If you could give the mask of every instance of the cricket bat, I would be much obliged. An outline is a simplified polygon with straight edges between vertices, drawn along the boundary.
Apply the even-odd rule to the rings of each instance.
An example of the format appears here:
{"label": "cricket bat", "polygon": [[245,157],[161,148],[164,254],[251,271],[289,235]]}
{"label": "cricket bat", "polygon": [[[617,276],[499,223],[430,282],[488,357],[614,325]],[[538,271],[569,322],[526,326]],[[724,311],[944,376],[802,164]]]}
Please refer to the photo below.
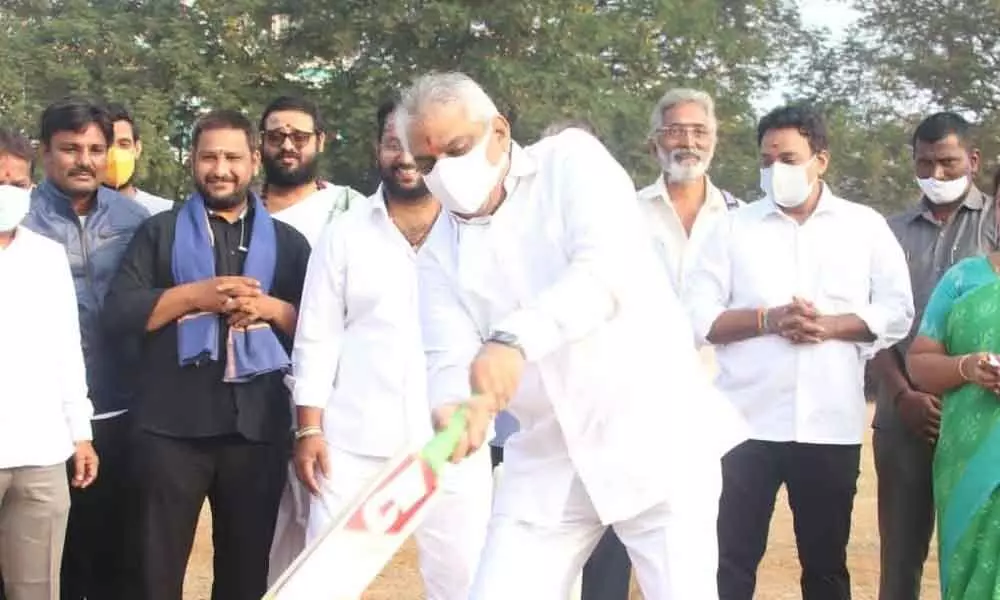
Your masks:
{"label": "cricket bat", "polygon": [[401,453],[389,461],[383,471],[333,521],[326,531],[305,548],[265,595],[262,600],[357,600],[419,525],[432,506],[437,490],[440,473],[457,446],[466,428],[466,416],[463,408],[455,412],[449,424],[416,453]]}

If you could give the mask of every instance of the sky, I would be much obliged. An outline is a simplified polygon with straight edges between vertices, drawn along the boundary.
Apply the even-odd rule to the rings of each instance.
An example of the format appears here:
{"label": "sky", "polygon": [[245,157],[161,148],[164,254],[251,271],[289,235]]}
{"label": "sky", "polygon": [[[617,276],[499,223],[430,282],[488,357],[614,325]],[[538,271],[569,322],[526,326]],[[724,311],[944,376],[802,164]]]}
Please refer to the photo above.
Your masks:
{"label": "sky", "polygon": [[[851,0],[798,0],[800,14],[803,24],[808,27],[825,27],[829,29],[834,42],[840,41],[846,33],[847,28],[859,18],[859,13],[853,8]],[[762,114],[781,104],[785,93],[789,91],[785,85],[779,85],[768,94],[763,95],[756,104],[756,108]]]}

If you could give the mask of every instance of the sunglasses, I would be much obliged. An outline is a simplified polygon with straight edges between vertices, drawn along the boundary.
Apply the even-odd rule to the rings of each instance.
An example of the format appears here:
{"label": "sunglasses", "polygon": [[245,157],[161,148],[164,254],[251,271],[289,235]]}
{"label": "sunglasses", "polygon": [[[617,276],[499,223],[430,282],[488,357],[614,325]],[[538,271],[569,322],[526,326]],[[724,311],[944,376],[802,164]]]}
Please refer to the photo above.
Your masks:
{"label": "sunglasses", "polygon": [[265,143],[275,147],[280,147],[284,145],[286,139],[290,139],[294,147],[300,149],[304,147],[317,135],[317,131],[302,131],[293,129],[287,132],[282,130],[275,129],[265,131],[261,134]]}

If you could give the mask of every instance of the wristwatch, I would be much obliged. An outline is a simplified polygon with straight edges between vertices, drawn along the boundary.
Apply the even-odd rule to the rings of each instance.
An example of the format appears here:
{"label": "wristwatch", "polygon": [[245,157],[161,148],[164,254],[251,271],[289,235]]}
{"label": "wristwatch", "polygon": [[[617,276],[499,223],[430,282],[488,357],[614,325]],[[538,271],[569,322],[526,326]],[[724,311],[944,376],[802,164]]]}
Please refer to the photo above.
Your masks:
{"label": "wristwatch", "polygon": [[522,358],[525,358],[525,352],[516,335],[508,332],[497,330],[499,331],[493,331],[489,338],[485,341],[488,343],[494,343],[504,345],[516,349],[521,354]]}

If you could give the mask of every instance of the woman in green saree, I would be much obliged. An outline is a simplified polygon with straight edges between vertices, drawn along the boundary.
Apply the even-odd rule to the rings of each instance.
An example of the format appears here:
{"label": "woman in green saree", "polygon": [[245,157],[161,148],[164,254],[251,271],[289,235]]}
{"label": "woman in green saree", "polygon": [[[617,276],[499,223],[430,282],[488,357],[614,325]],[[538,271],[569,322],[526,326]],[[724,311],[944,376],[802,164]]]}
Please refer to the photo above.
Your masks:
{"label": "woman in green saree", "polygon": [[1000,363],[994,363],[993,353],[1000,352],[1000,253],[963,259],[945,273],[930,298],[917,336],[907,356],[908,370],[917,388],[942,398],[940,434],[935,451],[933,470],[933,486],[937,515],[942,600],[992,600],[1000,598],[1000,429]]}

